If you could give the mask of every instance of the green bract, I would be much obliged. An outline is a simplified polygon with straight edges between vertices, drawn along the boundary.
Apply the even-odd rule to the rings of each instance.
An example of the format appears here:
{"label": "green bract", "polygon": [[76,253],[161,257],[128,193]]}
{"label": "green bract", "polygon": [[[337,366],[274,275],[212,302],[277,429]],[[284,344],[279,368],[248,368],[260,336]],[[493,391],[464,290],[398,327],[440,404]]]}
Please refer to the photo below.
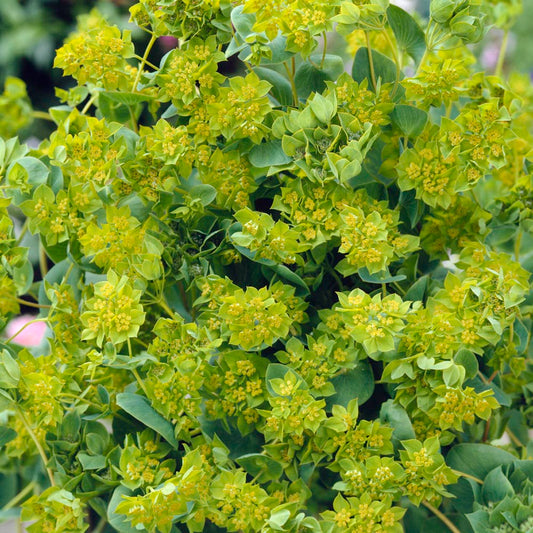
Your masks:
{"label": "green bract", "polygon": [[[14,517],[32,521],[28,531],[77,533],[190,532],[392,533],[529,531],[533,528],[532,353],[533,300],[530,280],[533,269],[533,92],[528,78],[502,75],[505,47],[495,72],[482,72],[468,44],[479,42],[493,25],[508,32],[520,11],[520,0],[431,0],[427,22],[386,0],[142,0],[130,7],[131,21],[149,35],[143,50],[139,31],[118,29],[95,10],[79,19],[79,27],[57,52],[55,64],[76,86],[56,92],[61,105],[34,113],[22,81],[9,78],[0,99],[0,502],[0,521]],[[48,119],[54,131],[35,148],[14,137],[35,118]],[[47,341],[24,347],[23,334],[46,323]],[[14,332],[12,318],[33,308],[40,313]],[[156,42],[167,35],[176,38],[176,46],[158,58]],[[344,36],[353,62],[346,63]]]}

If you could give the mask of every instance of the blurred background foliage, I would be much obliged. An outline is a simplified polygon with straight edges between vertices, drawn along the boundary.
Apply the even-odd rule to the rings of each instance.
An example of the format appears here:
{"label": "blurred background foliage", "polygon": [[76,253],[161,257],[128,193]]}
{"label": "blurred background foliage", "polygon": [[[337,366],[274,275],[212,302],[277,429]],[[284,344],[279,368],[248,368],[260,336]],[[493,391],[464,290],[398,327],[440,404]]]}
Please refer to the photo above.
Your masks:
{"label": "blurred background foliage", "polygon": [[[127,26],[129,15],[128,8],[135,0],[0,0],[0,88],[8,76],[16,76],[24,80],[34,108],[42,110],[57,104],[54,91],[54,87],[69,88],[70,79],[61,77],[60,70],[52,67],[55,51],[75,27],[77,16],[90,10],[96,8],[114,23],[122,27]],[[533,74],[533,34],[531,23],[533,19],[533,0],[523,0],[524,11],[513,28],[509,44],[504,70]],[[497,60],[503,32],[496,30],[491,30],[482,42],[476,45],[474,51],[479,59],[480,69],[493,70]],[[423,19],[428,13],[429,0],[391,0],[391,2],[411,11],[417,11]],[[41,138],[47,134],[47,125],[39,121],[35,121],[26,133]],[[161,42],[159,53],[164,53],[173,43]],[[146,39],[146,34],[133,35],[140,40]]]}

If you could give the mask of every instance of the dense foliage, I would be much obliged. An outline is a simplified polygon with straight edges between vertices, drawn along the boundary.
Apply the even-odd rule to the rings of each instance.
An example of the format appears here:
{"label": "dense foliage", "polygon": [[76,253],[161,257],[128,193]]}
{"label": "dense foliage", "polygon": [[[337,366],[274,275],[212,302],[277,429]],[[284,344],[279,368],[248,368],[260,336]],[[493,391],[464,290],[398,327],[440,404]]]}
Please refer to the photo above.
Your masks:
{"label": "dense foliage", "polygon": [[[533,494],[531,353],[533,245],[533,184],[530,173],[533,114],[533,92],[528,77],[502,75],[506,36],[495,73],[481,72],[469,47],[494,26],[507,34],[521,9],[520,0],[432,0],[429,20],[420,21],[386,0],[142,0],[131,7],[131,20],[149,35],[148,47],[139,51],[130,31],[113,26],[96,10],[79,18],[78,28],[57,52],[54,65],[77,82],[73,89],[55,91],[62,104],[45,111],[33,111],[23,81],[10,77],[0,98],[0,325],[2,329],[25,308],[38,308],[39,316],[22,328],[45,322],[51,335],[37,348],[21,347],[17,333],[5,335],[0,347],[1,519],[17,516],[32,521],[28,532],[134,531],[384,533],[533,531]],[[35,149],[21,143],[16,134],[36,118],[52,121],[55,131]],[[150,53],[160,36],[176,37],[178,44],[154,65]],[[31,247],[23,245],[28,233],[39,236],[39,265],[34,273]],[[337,51],[344,37],[354,58],[350,74]],[[238,57],[243,74],[226,77],[224,64]],[[24,216],[22,231],[14,224]]]}

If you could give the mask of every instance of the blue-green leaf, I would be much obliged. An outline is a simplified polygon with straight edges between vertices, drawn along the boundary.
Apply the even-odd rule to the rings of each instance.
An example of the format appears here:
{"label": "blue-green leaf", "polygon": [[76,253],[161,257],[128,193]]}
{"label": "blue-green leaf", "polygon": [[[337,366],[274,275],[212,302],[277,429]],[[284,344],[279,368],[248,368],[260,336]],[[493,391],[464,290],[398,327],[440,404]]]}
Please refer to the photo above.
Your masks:
{"label": "blue-green leaf", "polygon": [[154,410],[146,398],[137,394],[129,393],[119,393],[116,398],[116,404],[133,417],[163,436],[171,445],[177,448],[178,443],[174,435],[174,429],[171,423]]}

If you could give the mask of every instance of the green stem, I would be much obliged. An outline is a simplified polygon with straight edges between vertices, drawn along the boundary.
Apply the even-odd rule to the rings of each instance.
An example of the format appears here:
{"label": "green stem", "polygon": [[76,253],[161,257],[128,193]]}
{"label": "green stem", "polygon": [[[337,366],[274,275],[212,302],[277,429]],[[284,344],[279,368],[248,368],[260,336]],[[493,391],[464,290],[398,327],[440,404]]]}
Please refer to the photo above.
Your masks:
{"label": "green stem", "polygon": [[147,389],[141,377],[135,368],[131,370],[133,371],[132,372],[137,381],[145,396],[148,398],[149,396]]}
{"label": "green stem", "polygon": [[399,284],[398,282],[393,282],[392,284],[402,297],[405,296],[406,292]]}
{"label": "green stem", "polygon": [[374,66],[372,54],[372,50],[370,44],[369,32],[365,31],[365,37],[367,48],[369,67],[370,71],[371,79],[374,89],[376,89],[377,85]]}
{"label": "green stem", "polygon": [[134,112],[131,106],[128,106],[128,110],[129,112],[132,125],[132,128],[135,133],[138,133],[138,127],[137,120],[136,120]]}
{"label": "green stem", "polygon": [[39,244],[39,263],[42,279],[46,278],[45,277],[48,272],[48,268],[46,251],[41,241]]}
{"label": "green stem", "polygon": [[29,227],[29,219],[27,218],[24,223],[22,227],[21,231],[17,239],[16,244],[17,245],[19,245],[27,232]]}
{"label": "green stem", "polygon": [[55,486],[55,482],[52,470],[48,466],[48,458],[42,446],[34,432],[28,422],[22,410],[17,406],[16,411],[26,430],[34,442],[41,458],[44,466],[48,475],[51,486]]}
{"label": "green stem", "polygon": [[517,446],[523,449],[524,445],[512,431],[508,428],[507,427],[505,432],[506,432],[512,442]]}
{"label": "green stem", "polygon": [[480,479],[476,477],[457,470],[453,470],[453,471],[456,475],[470,479],[480,484],[484,484],[483,480]]}
{"label": "green stem", "polygon": [[[132,368],[132,372],[138,383],[138,384],[144,393],[147,398],[149,397],[148,392],[144,383],[141,377],[135,368]],[[128,352],[131,359],[133,356],[130,338],[128,338],[127,341],[128,348]]]}
{"label": "green stem", "polygon": [[14,507],[16,507],[19,502],[24,499],[26,495],[27,495],[33,490],[36,485],[36,481],[31,481],[28,485],[3,506],[2,513]]}
{"label": "green stem", "polygon": [[[150,62],[146,59],[144,59],[144,64],[155,70],[159,70],[159,67]],[[133,57],[136,59],[140,60],[138,61],[143,61],[143,58],[140,56],[136,54]]]}
{"label": "green stem", "polygon": [[509,31],[507,28],[504,33],[500,49],[497,63],[494,74],[499,77],[502,73],[504,62],[508,44],[509,35]]}
{"label": "green stem", "polygon": [[82,115],[86,114],[90,108],[97,98],[99,94],[95,94],[91,96],[91,97],[88,101],[84,107],[81,112]]}
{"label": "green stem", "polygon": [[51,115],[49,113],[40,111],[33,111],[32,114],[35,119],[40,119],[52,122],[55,122]]}
{"label": "green stem", "polygon": [[37,308],[48,309],[52,307],[49,305],[42,305],[32,302],[27,301],[21,298],[16,297],[16,301],[20,304],[25,305],[31,307]]}
{"label": "green stem", "polygon": [[294,107],[298,107],[298,96],[294,78],[294,75],[289,68],[286,62],[283,62],[291,87],[293,99],[293,105]]}
{"label": "green stem", "polygon": [[105,526],[107,523],[107,519],[104,517],[102,517],[93,531],[93,533],[100,533],[104,530]]}
{"label": "green stem", "polygon": [[[168,314],[170,318],[174,319],[175,317],[175,313],[169,306],[165,301],[163,296],[161,296],[161,299],[157,301],[157,304]],[[185,300],[184,302],[184,307],[185,305]],[[184,293],[182,296],[184,297]]]}
{"label": "green stem", "polygon": [[62,285],[68,281],[68,278],[74,267],[74,263],[72,261],[69,266],[62,279],[61,284]]}
{"label": "green stem", "polygon": [[136,92],[137,86],[140,80],[144,68],[147,63],[147,59],[150,52],[157,39],[156,35],[152,35],[150,40],[147,46],[144,54],[141,60],[141,64],[139,65],[137,74],[133,84],[132,92]]}
{"label": "green stem", "polygon": [[323,36],[323,50],[321,62],[320,67],[321,70],[324,66],[324,64],[326,56],[328,43],[327,38],[327,33],[328,32],[324,31]]}
{"label": "green stem", "polygon": [[459,529],[439,510],[427,501],[423,499],[422,504],[427,508],[437,517],[454,533],[461,533]]}
{"label": "green stem", "polygon": [[391,96],[395,95],[399,84],[401,73],[401,56],[398,50],[397,44],[396,46],[390,37],[386,28],[382,30],[385,36],[388,43],[392,51],[394,56],[394,60],[396,67],[396,77],[393,88],[391,92]]}
{"label": "green stem", "polygon": [[514,253],[515,261],[519,262],[520,258],[520,253],[521,243],[523,235],[523,231],[524,230],[520,229],[517,235],[514,245]]}

